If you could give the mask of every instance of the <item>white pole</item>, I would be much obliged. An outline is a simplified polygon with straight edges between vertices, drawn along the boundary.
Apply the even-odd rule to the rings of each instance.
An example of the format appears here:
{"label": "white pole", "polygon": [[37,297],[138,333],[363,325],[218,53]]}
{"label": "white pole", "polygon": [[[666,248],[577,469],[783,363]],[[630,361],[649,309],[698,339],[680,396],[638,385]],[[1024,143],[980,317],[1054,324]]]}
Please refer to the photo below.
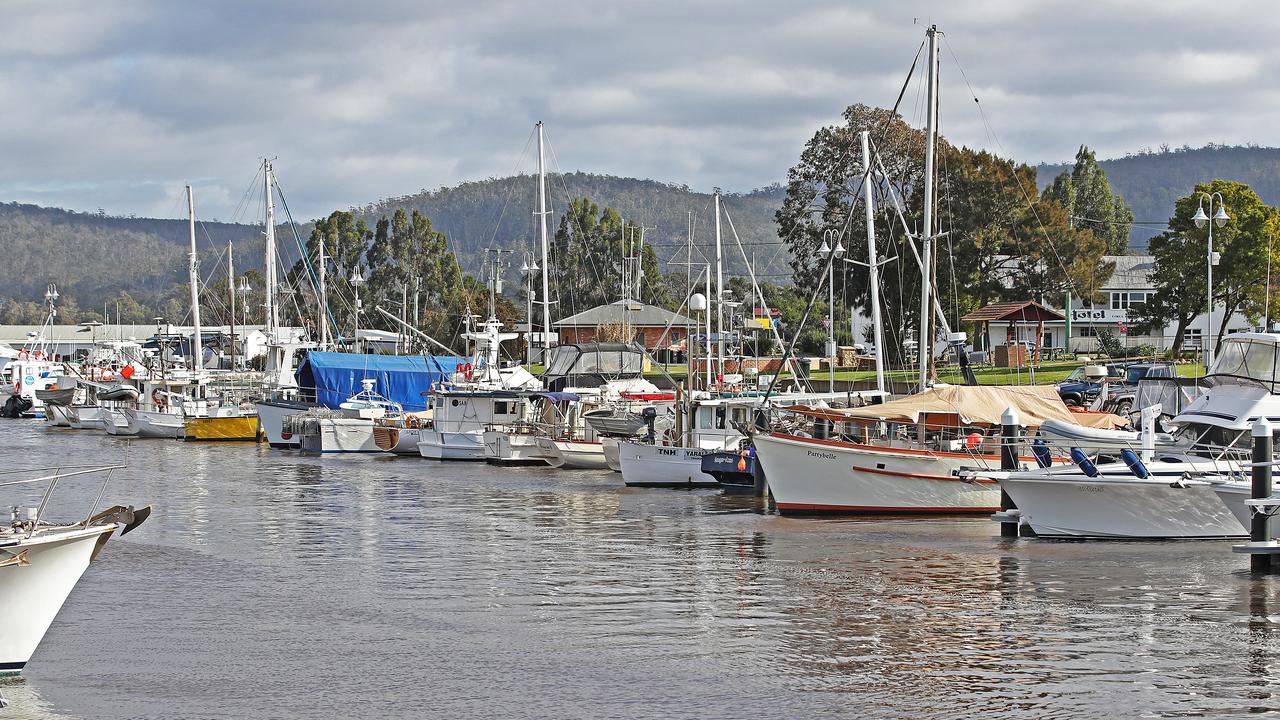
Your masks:
{"label": "white pole", "polygon": [[1215,223],[1213,216],[1213,197],[1210,195],[1210,218],[1208,222],[1207,283],[1207,316],[1206,320],[1207,330],[1206,334],[1207,342],[1205,351],[1206,363],[1206,372],[1212,368],[1214,356],[1213,325],[1213,229]]}
{"label": "white pole", "polygon": [[275,342],[278,324],[278,315],[275,298],[277,281],[276,272],[275,222],[273,192],[274,182],[271,161],[264,161],[264,184],[266,213],[265,222],[264,277],[266,285],[266,318],[268,341]]}
{"label": "white pole", "polygon": [[[711,388],[713,376],[712,365],[712,325],[710,307],[708,307],[705,313],[706,335],[706,353],[705,357],[706,367],[706,382],[705,389]],[[706,268],[707,275],[706,284],[706,293],[710,303],[712,285],[711,268],[709,264]]]}
{"label": "white pole", "polygon": [[227,271],[229,295],[230,315],[229,327],[230,333],[230,359],[231,357],[230,368],[233,372],[236,368],[235,357],[235,317],[236,307],[235,296],[236,292],[233,253],[233,241],[228,241],[228,256]]}
{"label": "white pole", "polygon": [[542,297],[544,329],[543,345],[544,349],[543,364],[550,360],[552,324],[550,313],[549,288],[549,277],[550,267],[548,259],[548,240],[545,180],[544,123],[540,121],[536,124],[538,140],[538,211],[540,227],[542,273]]}
{"label": "white pole", "polygon": [[[831,250],[833,255],[828,266],[828,310],[829,316],[827,342],[827,350],[829,365],[829,392],[834,392],[834,379],[836,360],[836,345],[834,337],[835,323],[834,294],[834,267],[837,260],[834,245]],[[835,236],[836,244],[840,242],[838,232]]]}
{"label": "white pole", "polygon": [[714,188],[715,237],[715,260],[716,294],[708,299],[715,303],[716,310],[717,360],[720,374],[723,374],[725,349],[723,307],[724,294],[721,219],[721,196],[719,188]]}
{"label": "white pole", "polygon": [[881,392],[885,391],[884,351],[883,334],[879,296],[880,286],[874,223],[874,204],[872,188],[872,179],[874,175],[871,169],[871,157],[869,147],[869,131],[864,130],[859,133],[866,175],[864,179],[864,198],[868,252],[871,318],[874,336],[876,377],[877,389]]}
{"label": "white pole", "polygon": [[327,259],[325,238],[321,233],[319,240],[318,264],[319,288],[319,346],[322,351],[326,349],[328,344],[328,335],[327,280]]}
{"label": "white pole", "polygon": [[926,387],[929,379],[929,362],[931,355],[931,330],[932,308],[931,304],[933,212],[934,174],[938,94],[937,66],[938,62],[937,31],[936,26],[931,26],[927,32],[928,42],[926,138],[923,210],[923,226],[921,238],[921,265],[922,281],[918,346],[919,380],[921,391]]}
{"label": "white pole", "polygon": [[193,190],[191,185],[186,185],[189,210],[189,236],[190,242],[189,277],[193,322],[192,350],[193,356],[192,368],[196,370],[202,369],[202,349],[200,307],[198,291],[198,262],[194,214]]}

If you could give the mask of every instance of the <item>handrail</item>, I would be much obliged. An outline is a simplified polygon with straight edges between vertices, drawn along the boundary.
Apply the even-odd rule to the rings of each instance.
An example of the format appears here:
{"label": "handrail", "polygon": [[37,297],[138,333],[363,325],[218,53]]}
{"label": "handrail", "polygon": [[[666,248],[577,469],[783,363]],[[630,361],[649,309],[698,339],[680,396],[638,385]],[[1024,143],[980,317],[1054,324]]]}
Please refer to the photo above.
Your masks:
{"label": "handrail", "polygon": [[[90,469],[67,473],[61,473],[61,468],[55,468],[54,474],[40,477],[9,481],[4,482],[0,482],[0,487],[14,486],[18,485],[36,483],[48,480],[58,480],[76,476],[97,473],[111,470],[124,469],[126,465],[113,465],[111,466],[98,466]],[[78,467],[76,466],[65,466],[68,467]]]}

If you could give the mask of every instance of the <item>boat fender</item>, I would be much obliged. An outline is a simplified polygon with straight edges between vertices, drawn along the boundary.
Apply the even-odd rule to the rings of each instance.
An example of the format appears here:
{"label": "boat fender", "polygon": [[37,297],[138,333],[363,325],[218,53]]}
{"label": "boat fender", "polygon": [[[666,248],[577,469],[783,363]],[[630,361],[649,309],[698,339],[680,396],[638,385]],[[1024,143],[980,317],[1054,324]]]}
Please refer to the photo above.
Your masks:
{"label": "boat fender", "polygon": [[1072,448],[1070,452],[1071,459],[1077,464],[1087,477],[1093,478],[1098,477],[1099,472],[1095,464],[1089,460],[1085,453],[1079,448]]}
{"label": "boat fender", "polygon": [[1050,451],[1047,444],[1044,439],[1036,439],[1032,445],[1032,453],[1036,461],[1038,467],[1042,469],[1049,468],[1052,464],[1052,459]]}
{"label": "boat fender", "polygon": [[980,433],[972,432],[966,436],[966,446],[968,450],[973,451],[977,450],[982,443],[983,437]]}
{"label": "boat fender", "polygon": [[1146,479],[1150,477],[1150,473],[1136,453],[1132,449],[1126,448],[1121,451],[1120,456],[1133,475],[1141,479]]}

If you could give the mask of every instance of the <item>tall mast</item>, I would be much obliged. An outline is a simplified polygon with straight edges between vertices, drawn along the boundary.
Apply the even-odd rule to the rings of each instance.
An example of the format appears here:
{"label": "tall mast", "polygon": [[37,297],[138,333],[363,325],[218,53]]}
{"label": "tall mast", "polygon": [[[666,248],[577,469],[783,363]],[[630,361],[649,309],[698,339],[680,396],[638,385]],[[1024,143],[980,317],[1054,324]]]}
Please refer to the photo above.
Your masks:
{"label": "tall mast", "polygon": [[278,314],[275,296],[277,283],[276,268],[275,215],[274,211],[273,190],[274,181],[271,162],[264,159],[264,184],[266,213],[265,226],[264,275],[266,286],[266,319],[268,340],[275,342],[278,324]]}
{"label": "tall mast", "polygon": [[884,353],[884,342],[879,295],[880,289],[879,272],[876,248],[874,221],[873,179],[872,163],[869,145],[869,131],[863,130],[860,134],[860,138],[865,176],[863,181],[869,274],[871,317],[873,327],[875,350],[875,362],[877,390],[885,392]]}
{"label": "tall mast", "polygon": [[[544,124],[540,121],[536,124],[538,141],[538,212],[540,228],[543,320],[544,334],[543,340],[544,350],[543,363],[548,362],[550,358],[551,342],[551,324],[549,290],[549,280],[548,241],[545,178]],[[532,327],[532,318],[529,323]]]}
{"label": "tall mast", "polygon": [[189,268],[189,279],[193,321],[193,328],[192,347],[193,359],[192,368],[198,370],[202,369],[202,333],[198,287],[198,262],[194,214],[193,190],[191,185],[186,185],[189,210],[189,233],[190,245]]}
{"label": "tall mast", "polygon": [[716,282],[714,299],[716,310],[717,361],[720,373],[723,373],[725,349],[723,307],[724,294],[723,277],[722,245],[720,204],[721,198],[719,188],[714,188],[715,237],[715,278]]}
{"label": "tall mast", "polygon": [[322,351],[326,349],[328,344],[328,319],[327,296],[327,266],[326,245],[323,232],[319,238],[318,276],[319,290],[319,347]]}
{"label": "tall mast", "polygon": [[934,25],[927,30],[928,46],[925,168],[923,208],[923,226],[921,238],[921,265],[922,281],[918,346],[919,378],[921,391],[926,387],[929,379],[929,363],[931,356],[931,345],[932,307],[930,298],[932,282],[932,264],[934,172],[938,105],[938,57],[937,36],[940,34]]}
{"label": "tall mast", "polygon": [[231,370],[235,371],[235,321],[236,303],[235,296],[236,292],[235,285],[235,277],[233,259],[233,242],[228,240],[228,260],[227,269],[230,315],[230,321],[229,325],[230,333],[230,346]]}

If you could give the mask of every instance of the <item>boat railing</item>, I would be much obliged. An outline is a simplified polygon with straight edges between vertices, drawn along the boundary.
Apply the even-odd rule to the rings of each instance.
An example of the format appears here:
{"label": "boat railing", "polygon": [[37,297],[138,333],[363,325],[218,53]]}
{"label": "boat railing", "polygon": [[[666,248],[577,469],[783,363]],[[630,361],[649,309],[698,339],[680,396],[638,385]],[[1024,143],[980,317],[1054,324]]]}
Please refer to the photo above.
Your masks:
{"label": "boat railing", "polygon": [[27,519],[26,524],[28,539],[37,528],[52,496],[61,481],[70,478],[106,473],[105,477],[82,524],[86,527],[90,524],[108,485],[117,470],[125,469],[126,465],[65,465],[52,468],[52,473],[49,468],[23,468],[0,471],[0,475],[12,475],[26,473],[42,473],[41,475],[13,480],[0,480],[0,488],[14,486],[48,483],[33,517]]}

